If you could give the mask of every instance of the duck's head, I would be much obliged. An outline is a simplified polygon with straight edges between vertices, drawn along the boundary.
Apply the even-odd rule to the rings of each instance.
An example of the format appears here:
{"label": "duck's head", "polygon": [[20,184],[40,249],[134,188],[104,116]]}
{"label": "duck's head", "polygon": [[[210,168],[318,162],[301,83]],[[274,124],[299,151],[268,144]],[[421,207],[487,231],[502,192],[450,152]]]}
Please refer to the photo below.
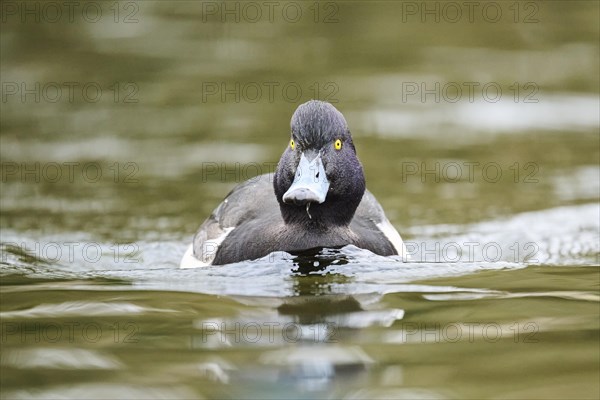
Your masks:
{"label": "duck's head", "polygon": [[274,179],[274,188],[285,223],[308,223],[324,225],[346,225],[350,223],[365,191],[365,179],[361,163],[358,159],[345,118],[333,105],[320,101],[312,100],[299,106],[293,115],[291,121],[291,139],[279,162]]}

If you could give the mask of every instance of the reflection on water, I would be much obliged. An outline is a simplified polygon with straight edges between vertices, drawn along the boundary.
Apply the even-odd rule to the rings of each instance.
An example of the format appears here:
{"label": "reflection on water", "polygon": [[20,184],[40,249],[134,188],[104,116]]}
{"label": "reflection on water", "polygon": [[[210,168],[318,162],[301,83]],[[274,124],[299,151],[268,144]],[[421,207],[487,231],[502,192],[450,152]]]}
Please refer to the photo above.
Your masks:
{"label": "reflection on water", "polygon": [[[332,394],[348,397],[389,396],[453,397],[465,387],[485,393],[489,380],[480,387],[464,379],[455,384],[454,369],[475,372],[471,364],[489,362],[476,355],[483,351],[504,365],[528,357],[535,366],[541,352],[556,351],[557,343],[575,353],[569,365],[578,371],[577,385],[586,384],[593,371],[593,359],[578,350],[580,346],[595,346],[594,332],[598,322],[597,268],[569,266],[571,259],[584,265],[598,258],[597,219],[585,219],[598,211],[597,207],[581,206],[570,209],[542,211],[546,224],[530,229],[529,239],[544,244],[543,233],[552,225],[552,214],[570,215],[571,226],[563,224],[564,243],[572,249],[542,255],[563,267],[517,262],[408,262],[377,256],[354,247],[327,250],[321,255],[269,256],[261,261],[189,270],[176,268],[185,242],[140,244],[144,262],[126,270],[106,259],[104,267],[92,271],[80,263],[79,270],[57,271],[57,266],[6,248],[7,260],[2,292],[4,345],[10,349],[2,354],[2,368],[15,378],[24,370],[49,375],[54,370],[84,371],[89,370],[143,370],[154,385],[139,390],[144,380],[127,374],[107,387],[90,385],[95,396],[112,394],[112,386],[124,385],[124,393],[147,396],[186,397],[190,392],[211,397],[326,397]],[[494,239],[506,246],[522,228],[513,221],[537,217],[535,213],[489,223],[490,227],[432,226],[413,230],[419,240],[457,242],[464,229],[471,233],[470,239],[486,241],[487,232],[505,232]],[[10,397],[42,397],[60,393],[70,396],[80,393],[77,385],[10,391]],[[153,249],[161,250],[162,268],[153,267]],[[569,230],[581,232],[582,243],[570,243]],[[437,377],[429,382],[418,377],[433,373]],[[147,356],[149,351],[161,355],[161,362]],[[540,246],[543,252],[553,251],[549,244]],[[543,373],[535,373],[534,379],[544,381]],[[31,297],[41,299],[39,304],[28,302]],[[591,239],[584,239],[587,228]]]}
{"label": "reflection on water", "polygon": [[[274,20],[220,19],[219,2],[91,2],[103,15],[93,23],[76,13],[74,21],[22,18],[19,9],[25,2],[3,2],[0,40],[2,77],[0,215],[0,395],[5,398],[599,398],[598,359],[600,242],[598,5],[597,1],[494,2],[503,12],[496,23],[476,12],[473,21],[421,18],[419,7],[439,7],[431,2],[283,2],[278,9],[300,6],[304,14],[294,23],[274,13]],[[412,260],[379,256],[352,246],[298,254],[275,253],[262,259],[225,266],[179,270],[179,260],[198,225],[235,184],[260,173],[272,172],[287,141],[290,115],[299,104],[313,97],[334,102],[348,120],[369,185],[404,238]],[[27,2],[32,11],[43,3]]]}

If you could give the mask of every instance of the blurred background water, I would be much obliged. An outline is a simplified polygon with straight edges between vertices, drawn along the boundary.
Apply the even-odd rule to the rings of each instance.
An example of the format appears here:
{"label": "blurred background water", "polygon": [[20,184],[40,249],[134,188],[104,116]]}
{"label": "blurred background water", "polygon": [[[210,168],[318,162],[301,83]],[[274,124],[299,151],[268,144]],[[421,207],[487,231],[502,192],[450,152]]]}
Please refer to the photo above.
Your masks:
{"label": "blurred background water", "polygon": [[[599,398],[600,116],[599,3],[595,1],[402,2],[382,1],[267,2],[205,1],[105,1],[76,2],[2,1],[0,33],[1,105],[0,159],[1,323],[0,394],[6,398]],[[272,172],[289,139],[289,119],[297,106],[313,97],[333,102],[347,118],[370,187],[407,243],[412,262],[380,257],[352,247],[323,253],[320,268],[310,268],[313,261],[278,253],[257,261],[195,270],[179,270],[177,264],[197,227],[234,185],[259,173]]]}

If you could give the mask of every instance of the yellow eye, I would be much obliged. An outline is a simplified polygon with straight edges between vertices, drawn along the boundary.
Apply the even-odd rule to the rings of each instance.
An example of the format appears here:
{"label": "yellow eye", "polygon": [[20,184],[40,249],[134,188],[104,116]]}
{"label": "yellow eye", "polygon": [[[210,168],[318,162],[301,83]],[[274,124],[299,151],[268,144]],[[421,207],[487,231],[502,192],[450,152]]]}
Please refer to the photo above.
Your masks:
{"label": "yellow eye", "polygon": [[342,143],[340,139],[337,139],[334,144],[334,148],[337,150],[340,150],[342,147]]}
{"label": "yellow eye", "polygon": [[295,143],[293,139],[290,141],[290,146],[294,151],[295,147]]}

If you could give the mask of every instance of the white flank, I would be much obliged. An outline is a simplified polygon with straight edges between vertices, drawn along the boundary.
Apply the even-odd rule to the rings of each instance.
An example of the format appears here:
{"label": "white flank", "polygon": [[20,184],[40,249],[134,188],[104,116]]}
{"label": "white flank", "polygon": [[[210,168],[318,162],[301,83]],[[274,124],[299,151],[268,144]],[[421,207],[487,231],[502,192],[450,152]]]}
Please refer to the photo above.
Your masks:
{"label": "white flank", "polygon": [[225,228],[224,233],[217,237],[217,238],[205,241],[202,245],[203,249],[202,250],[201,259],[197,258],[193,249],[193,243],[189,245],[180,263],[180,268],[184,269],[187,268],[197,268],[210,266],[216,255],[218,248],[228,235],[235,227]]}
{"label": "white flank", "polygon": [[180,269],[192,268],[196,268],[209,266],[210,264],[205,263],[194,257],[193,252],[193,243],[188,246],[188,247],[180,263]]}
{"label": "white flank", "polygon": [[388,220],[384,218],[382,222],[375,224],[383,233],[386,237],[392,244],[396,250],[398,255],[402,257],[403,261],[407,261],[410,260],[410,256],[408,254],[402,239],[400,235],[393,225]]}

